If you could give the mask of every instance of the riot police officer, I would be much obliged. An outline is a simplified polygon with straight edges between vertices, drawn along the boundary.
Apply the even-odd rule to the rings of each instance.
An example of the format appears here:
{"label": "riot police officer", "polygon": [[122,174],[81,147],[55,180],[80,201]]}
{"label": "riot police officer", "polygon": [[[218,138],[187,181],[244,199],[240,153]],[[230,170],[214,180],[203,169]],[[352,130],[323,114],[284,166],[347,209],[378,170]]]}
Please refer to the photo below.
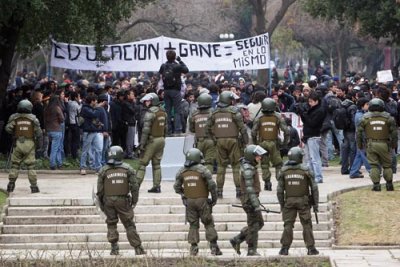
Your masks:
{"label": "riot police officer", "polygon": [[209,169],[212,174],[213,170],[213,162],[215,158],[216,150],[213,140],[206,135],[207,122],[211,115],[212,97],[207,93],[201,93],[197,99],[198,104],[198,108],[189,118],[189,130],[195,134],[195,146],[203,153],[205,162],[205,166]]}
{"label": "riot police officer", "polygon": [[293,229],[297,214],[298,214],[303,228],[303,237],[308,250],[307,255],[315,255],[319,254],[318,250],[315,247],[315,242],[313,234],[310,208],[310,204],[312,204],[314,212],[318,212],[318,205],[319,197],[318,186],[315,182],[313,173],[307,166],[302,164],[303,157],[304,153],[302,149],[298,147],[292,147],[288,153],[288,160],[284,165],[278,179],[277,195],[281,208],[282,214],[282,218],[284,222],[284,228],[281,239],[281,243],[282,247],[279,253],[281,255],[287,255],[293,239]]}
{"label": "riot police officer", "polygon": [[135,176],[135,172],[131,166],[122,161],[124,155],[122,147],[117,146],[111,146],[108,151],[108,155],[107,164],[100,169],[97,184],[97,196],[100,207],[107,217],[106,221],[108,230],[107,236],[108,240],[111,244],[111,255],[119,255],[119,245],[118,247],[119,234],[117,230],[118,216],[126,230],[127,237],[130,244],[135,250],[136,255],[146,254],[141,244],[141,240],[136,230],[135,224],[133,220],[134,215],[133,210],[138,201],[139,184]]}
{"label": "riot police officer", "polygon": [[[390,114],[384,111],[385,109],[385,104],[381,99],[377,98],[370,99],[368,111],[362,118],[357,130],[357,145],[360,150],[366,147],[367,160],[371,166],[370,176],[373,183],[372,191],[381,191],[380,178],[380,165],[383,170],[383,177],[386,181],[386,191],[393,191],[394,189],[392,181],[393,179],[393,174],[391,166],[392,159],[391,150],[396,147],[398,139],[396,126],[396,122]],[[363,135],[367,143],[363,143]]]}
{"label": "riot police officer", "polygon": [[[190,251],[190,255],[194,256],[198,255],[199,230],[199,218],[204,225],[206,233],[206,238],[210,243],[211,255],[223,255],[217,244],[218,235],[216,231],[212,214],[212,208],[217,202],[217,191],[215,182],[213,181],[211,172],[204,166],[204,158],[202,152],[196,148],[191,148],[186,155],[186,161],[183,168],[178,171],[174,187],[175,192],[181,195],[183,202],[186,207],[186,213],[187,219],[190,225],[188,237],[188,241],[191,245]],[[209,192],[211,195],[211,199],[208,199]]]}
{"label": "riot police officer", "polygon": [[260,191],[261,191],[259,178],[256,165],[261,161],[263,156],[268,152],[260,146],[256,145],[249,145],[244,150],[244,156],[240,161],[241,174],[240,181],[240,185],[242,193],[240,198],[244,210],[247,216],[247,226],[242,229],[239,234],[230,240],[231,245],[240,256],[240,244],[245,240],[248,245],[248,256],[257,256],[261,255],[257,252],[258,238],[258,232],[264,225],[263,217],[261,213],[260,202],[258,198]]}
{"label": "riot police officer", "polygon": [[160,163],[162,158],[165,144],[165,137],[167,133],[167,125],[166,123],[167,115],[163,108],[160,107],[160,102],[158,96],[154,93],[147,93],[140,101],[148,108],[145,112],[142,132],[139,149],[140,153],[139,166],[138,173],[136,174],[140,185],[144,179],[146,167],[151,160],[152,163],[153,187],[147,192],[152,193],[160,193],[161,189],[160,185],[162,176]]}
{"label": "riot police officer", "polygon": [[239,198],[241,193],[240,188],[240,172],[239,174],[240,167],[239,160],[242,155],[242,149],[248,142],[249,138],[243,120],[241,113],[236,108],[232,106],[232,102],[234,99],[234,94],[230,91],[223,91],[219,97],[219,101],[217,105],[217,109],[213,112],[207,126],[207,133],[216,143],[217,157],[217,183],[218,197],[223,198],[223,188],[225,180],[225,175],[228,164],[231,164],[232,168],[234,182],[236,187],[236,197]]}
{"label": "riot police officer", "polygon": [[[262,160],[261,164],[262,172],[262,177],[265,183],[264,186],[264,190],[272,191],[271,174],[269,169],[270,161],[275,169],[277,178],[283,163],[280,153],[280,145],[286,145],[289,141],[289,131],[284,119],[279,113],[275,112],[276,108],[276,102],[271,98],[265,98],[262,102],[261,110],[263,114],[255,119],[251,133],[254,144],[257,144],[264,148],[268,153]],[[279,136],[279,131],[282,131],[284,138],[283,142],[280,141]]]}
{"label": "riot police officer", "polygon": [[37,183],[37,175],[34,169],[36,160],[35,155],[36,146],[42,136],[42,133],[38,119],[32,113],[33,104],[28,100],[21,100],[17,106],[17,113],[11,115],[7,124],[5,130],[15,138],[13,152],[11,156],[11,168],[9,174],[9,182],[7,188],[7,192],[12,193],[15,188],[15,183],[18,177],[20,165],[24,162],[27,166],[28,172],[28,178],[30,183],[31,193],[36,193],[40,192]]}

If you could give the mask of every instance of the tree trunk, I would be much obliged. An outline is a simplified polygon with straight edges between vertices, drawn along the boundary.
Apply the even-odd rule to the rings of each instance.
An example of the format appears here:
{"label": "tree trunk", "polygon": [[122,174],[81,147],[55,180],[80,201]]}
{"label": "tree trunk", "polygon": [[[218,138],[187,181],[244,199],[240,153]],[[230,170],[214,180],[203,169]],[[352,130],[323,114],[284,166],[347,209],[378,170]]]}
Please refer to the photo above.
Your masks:
{"label": "tree trunk", "polygon": [[[281,21],[285,15],[288,9],[296,0],[282,0],[282,5],[269,24],[267,29],[266,24],[267,24],[266,17],[267,4],[268,0],[248,0],[253,7],[255,15],[256,21],[255,31],[257,35],[262,34],[268,32],[270,40],[274,31]],[[269,84],[269,77],[267,69],[263,69],[258,71],[257,79],[257,83],[263,86]]]}
{"label": "tree trunk", "polygon": [[2,105],[4,101],[8,84],[12,69],[12,64],[13,58],[18,40],[20,31],[23,25],[24,21],[14,21],[12,16],[8,25],[12,25],[9,27],[3,25],[0,29],[0,36],[5,39],[0,44],[0,104],[0,110],[2,110]]}

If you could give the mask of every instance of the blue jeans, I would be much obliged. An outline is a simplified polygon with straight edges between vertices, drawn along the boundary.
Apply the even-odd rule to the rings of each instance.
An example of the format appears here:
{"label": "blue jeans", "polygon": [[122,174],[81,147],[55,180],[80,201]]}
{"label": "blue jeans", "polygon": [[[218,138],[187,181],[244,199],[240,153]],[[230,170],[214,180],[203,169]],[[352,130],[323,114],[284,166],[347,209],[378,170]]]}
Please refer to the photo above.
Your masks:
{"label": "blue jeans", "polygon": [[328,154],[329,160],[332,160],[334,157],[334,150],[333,137],[332,135],[334,134],[337,140],[338,140],[340,152],[342,151],[342,146],[344,138],[343,134],[343,130],[338,130],[335,126],[333,122],[334,121],[331,121],[331,125],[332,127],[331,131],[328,132],[327,138],[328,150]]}
{"label": "blue jeans", "polygon": [[106,138],[105,139],[103,135],[103,141],[102,158],[101,163],[103,167],[106,164],[107,160],[107,153],[110,146],[111,139],[110,141],[110,136]]}
{"label": "blue jeans", "polygon": [[50,166],[51,168],[55,168],[57,166],[61,166],[63,162],[62,159],[62,150],[63,146],[62,137],[62,131],[58,132],[54,131],[55,132],[48,132],[49,139],[50,137],[51,139],[51,143],[50,162]]}
{"label": "blue jeans", "polygon": [[[182,133],[181,113],[181,105],[182,97],[180,91],[181,90],[165,90],[164,93],[164,99],[165,107],[168,117],[168,133],[172,133],[172,129],[174,129],[174,133]],[[172,127],[172,108],[174,108],[174,127]]]}
{"label": "blue jeans", "polygon": [[65,157],[64,145],[65,133],[65,123],[63,123],[65,122],[61,123],[62,134],[61,139],[62,144],[61,151],[62,158],[64,161]]}
{"label": "blue jeans", "polygon": [[362,165],[364,165],[368,172],[370,172],[371,168],[366,157],[365,150],[361,150],[357,149],[356,152],[356,154],[352,165],[350,171],[350,178],[359,174],[359,171]]}
{"label": "blue jeans", "polygon": [[341,153],[341,159],[342,164],[341,169],[341,174],[346,173],[353,164],[354,159],[356,152],[356,147],[355,132],[353,131],[344,131],[344,142],[342,146]]}
{"label": "blue jeans", "polygon": [[307,139],[307,141],[305,145],[305,150],[308,156],[308,165],[310,169],[314,172],[315,178],[315,182],[319,183],[323,182],[321,157],[320,156],[320,146],[321,138],[319,137],[312,137]]}
{"label": "blue jeans", "polygon": [[102,162],[103,139],[102,133],[94,132],[83,132],[83,141],[81,158],[80,165],[80,169],[87,169],[87,162],[89,160],[90,168],[97,171],[102,167],[101,161]]}

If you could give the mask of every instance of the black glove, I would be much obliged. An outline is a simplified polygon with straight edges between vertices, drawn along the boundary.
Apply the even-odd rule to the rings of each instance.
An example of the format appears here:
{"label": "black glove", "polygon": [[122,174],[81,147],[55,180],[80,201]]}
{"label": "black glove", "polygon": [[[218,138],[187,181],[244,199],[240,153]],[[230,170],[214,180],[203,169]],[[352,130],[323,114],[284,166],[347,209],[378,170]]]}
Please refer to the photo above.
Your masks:
{"label": "black glove", "polygon": [[212,206],[215,206],[217,202],[217,199],[207,199],[208,204]]}
{"label": "black glove", "polygon": [[187,199],[183,194],[182,196],[181,199],[182,197],[182,202],[185,207],[187,206]]}
{"label": "black glove", "polygon": [[177,56],[176,59],[180,64],[181,60],[180,56]]}
{"label": "black glove", "polygon": [[133,199],[131,195],[128,195],[129,206],[130,205],[133,209],[136,205],[136,203],[133,203]]}
{"label": "black glove", "polygon": [[318,205],[313,205],[313,211],[315,212],[319,212]]}

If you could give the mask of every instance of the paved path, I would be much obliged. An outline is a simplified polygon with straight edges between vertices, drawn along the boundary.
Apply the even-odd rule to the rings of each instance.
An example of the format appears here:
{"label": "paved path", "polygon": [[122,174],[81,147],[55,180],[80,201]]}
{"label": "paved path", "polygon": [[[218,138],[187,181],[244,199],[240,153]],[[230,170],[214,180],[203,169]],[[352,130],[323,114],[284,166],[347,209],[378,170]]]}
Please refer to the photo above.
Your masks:
{"label": "paved path", "polygon": [[[85,176],[79,175],[78,171],[74,172],[39,172],[38,177],[41,193],[37,194],[30,194],[29,184],[25,174],[21,174],[12,197],[55,198],[90,198],[92,193],[92,187],[96,187],[96,177],[93,173]],[[384,248],[380,249],[378,247],[370,249],[361,248],[343,249],[320,249],[321,256],[329,256],[333,265],[338,267],[363,266],[382,266],[389,267],[400,266],[400,247],[394,248]],[[320,194],[320,198],[324,199],[331,193],[350,189],[356,187],[371,185],[369,178],[359,179],[349,179],[348,176],[342,176],[338,167],[323,168],[324,178],[324,183],[319,185]],[[169,181],[167,182],[162,182],[162,193],[156,197],[177,197],[172,188],[173,182]],[[149,251],[151,255],[164,257],[175,256],[182,256],[182,251],[170,250],[165,250],[161,251]],[[224,196],[233,196],[235,195],[231,174],[228,173],[227,180],[225,185]],[[146,198],[156,196],[146,192],[151,186],[151,181],[144,181],[140,191],[140,197]],[[263,256],[274,257],[278,254],[278,249],[260,249],[260,252]],[[305,248],[290,249],[290,255],[295,256],[302,256],[306,254]],[[0,173],[0,188],[6,188],[7,182],[7,173]],[[14,257],[19,253],[27,253],[22,251],[6,251],[2,250],[0,256],[5,255],[13,255]],[[237,257],[232,250],[223,250],[224,254],[223,258],[232,258]],[[60,258],[64,258],[72,252],[55,251],[50,253],[56,253]],[[272,198],[276,198],[276,191],[268,192],[263,191],[262,194]],[[133,255],[133,251],[122,251],[122,256],[129,256]],[[98,251],[99,255],[103,255],[108,258],[108,251]],[[202,251],[200,254],[205,256],[209,255],[207,251]],[[395,175],[394,181],[399,181],[400,179]],[[273,180],[273,187],[276,188],[276,182]],[[37,254],[31,252],[32,257]]]}

